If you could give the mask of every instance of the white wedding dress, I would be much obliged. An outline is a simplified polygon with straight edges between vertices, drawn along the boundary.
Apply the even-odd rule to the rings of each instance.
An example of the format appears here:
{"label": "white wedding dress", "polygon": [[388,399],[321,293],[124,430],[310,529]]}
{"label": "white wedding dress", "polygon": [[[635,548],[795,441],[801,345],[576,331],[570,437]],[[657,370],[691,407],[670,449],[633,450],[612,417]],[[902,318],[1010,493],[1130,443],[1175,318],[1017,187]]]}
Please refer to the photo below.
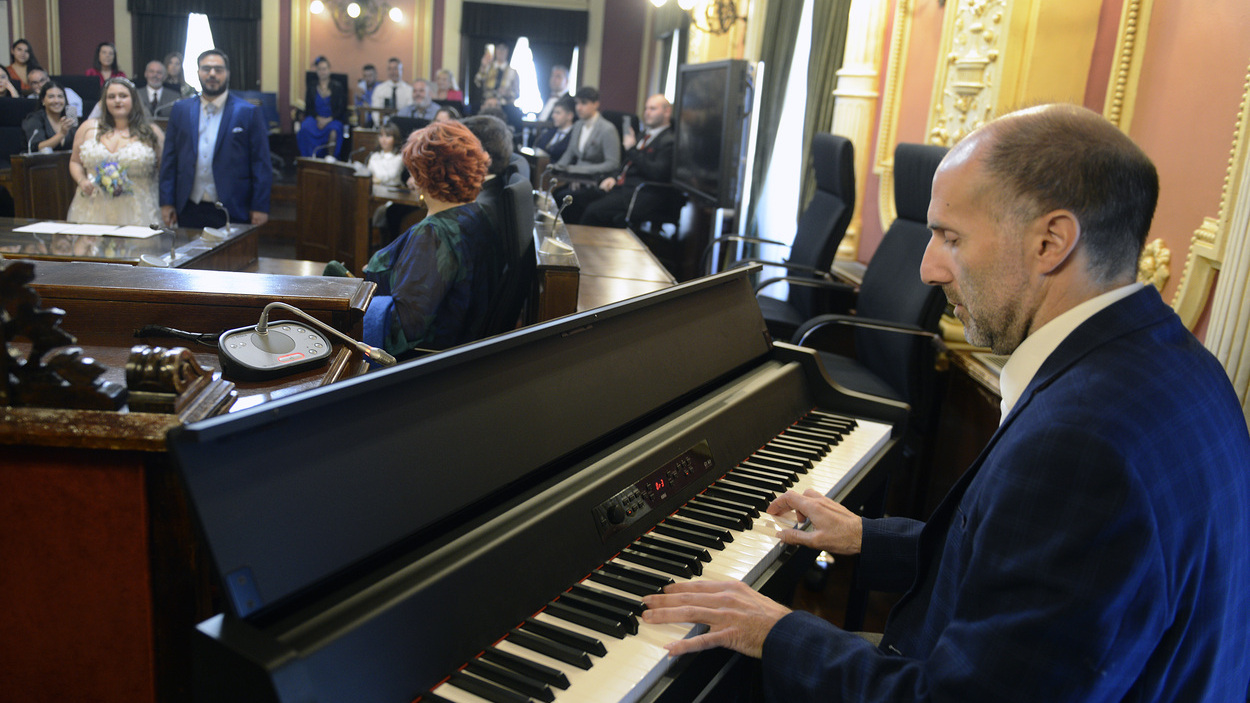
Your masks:
{"label": "white wedding dress", "polygon": [[148,225],[161,222],[157,186],[157,156],[152,147],[138,140],[131,141],[114,154],[99,142],[98,134],[83,143],[80,149],[80,159],[87,175],[94,179],[100,166],[115,161],[129,182],[124,194],[112,195],[103,191],[98,184],[91,195],[84,195],[81,189],[76,189],[67,217],[68,222],[83,223],[127,225]]}

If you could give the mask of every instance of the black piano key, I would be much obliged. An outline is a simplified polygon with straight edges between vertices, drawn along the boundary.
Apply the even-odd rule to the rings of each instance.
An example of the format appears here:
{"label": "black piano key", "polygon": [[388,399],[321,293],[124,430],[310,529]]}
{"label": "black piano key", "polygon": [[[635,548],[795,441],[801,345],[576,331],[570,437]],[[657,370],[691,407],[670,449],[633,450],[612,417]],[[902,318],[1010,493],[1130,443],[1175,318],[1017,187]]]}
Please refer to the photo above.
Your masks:
{"label": "black piano key", "polygon": [[790,441],[780,437],[768,443],[769,450],[783,456],[792,456],[817,461],[822,458],[827,454],[827,450],[814,445],[806,445]]}
{"label": "black piano key", "polygon": [[702,510],[688,505],[676,511],[676,515],[698,521],[727,528],[733,530],[742,530],[749,529],[743,525],[743,519],[725,515],[712,511]]}
{"label": "black piano key", "polygon": [[590,580],[630,593],[641,596],[659,593],[663,589],[658,586],[634,580],[615,574],[605,572],[601,570],[595,570],[589,576]]}
{"label": "black piano key", "polygon": [[685,507],[718,515],[738,521],[739,529],[747,530],[751,528],[753,521],[748,510],[742,508],[746,506],[730,506],[701,497],[697,497],[687,502]]}
{"label": "black piano key", "polygon": [[754,487],[769,493],[784,493],[788,486],[782,481],[753,472],[748,469],[734,469],[725,479],[741,484]]}
{"label": "black piano key", "polygon": [[759,475],[781,481],[788,488],[798,481],[798,475],[796,472],[765,466],[758,465],[753,462],[745,462],[734,470],[744,469]]}
{"label": "black piano key", "polygon": [[514,644],[588,671],[593,666],[588,652],[584,650],[518,628],[510,631],[507,639]]}
{"label": "black piano key", "polygon": [[[630,547],[630,551],[640,553],[678,564],[684,568],[687,573],[680,573],[670,572],[665,569],[658,569],[667,573],[674,573],[682,576],[691,577],[702,574],[702,565],[698,558],[649,542],[637,541]],[[659,568],[646,562],[627,559],[653,568]]]}
{"label": "black piano key", "polygon": [[612,606],[576,593],[566,592],[557,599],[556,603],[613,621],[619,621],[628,635],[638,634],[638,622],[634,614],[630,609]]}
{"label": "black piano key", "polygon": [[601,568],[602,570],[611,573],[633,580],[652,585],[661,589],[665,586],[674,583],[673,579],[655,574],[648,571],[634,568],[627,565],[616,562],[607,562]]}
{"label": "black piano key", "polygon": [[771,502],[771,498],[765,492],[720,483],[719,481],[705,489],[704,494],[716,497],[743,502],[758,510],[764,510]]}
{"label": "black piano key", "polygon": [[820,410],[814,410],[808,413],[808,417],[812,419],[823,419],[829,421],[843,424],[850,429],[858,428],[858,421],[853,418],[832,413]]}
{"label": "black piano key", "polygon": [[813,463],[810,459],[787,456],[775,451],[761,450],[754,453],[747,461],[787,471],[792,471],[798,473],[804,473],[812,467]]}
{"label": "black piano key", "polygon": [[708,550],[692,545],[678,543],[649,533],[641,536],[636,540],[635,544],[652,544],[666,549],[671,550],[702,562],[711,562],[711,556]]}
{"label": "black piano key", "polygon": [[454,686],[496,703],[530,703],[531,699],[527,696],[508,689],[481,678],[459,671],[452,674],[448,682]]}
{"label": "black piano key", "polygon": [[497,648],[491,647],[484,651],[481,658],[522,674],[560,689],[567,689],[570,684],[566,676],[562,671]]}
{"label": "black piano key", "polygon": [[842,435],[834,431],[829,431],[808,426],[794,426],[787,429],[785,433],[791,433],[795,435],[802,436],[825,441],[832,445],[840,443]]}
{"label": "black piano key", "polygon": [[589,587],[579,583],[573,585],[570,589],[570,593],[575,593],[587,598],[599,601],[616,607],[636,615],[640,614],[645,608],[640,600],[631,598]]}
{"label": "black piano key", "polygon": [[600,640],[545,622],[529,619],[522,624],[520,628],[562,644],[596,656],[605,656],[607,649]]}
{"label": "black piano key", "polygon": [[693,571],[687,564],[633,549],[628,548],[623,550],[617,555],[617,559],[648,567],[652,569],[678,577],[687,578],[693,578]]}
{"label": "black piano key", "polygon": [[705,502],[720,506],[732,511],[740,511],[745,515],[753,519],[759,517],[760,511],[752,505],[743,500],[737,500],[704,492],[695,497],[692,502]]}
{"label": "black piano key", "polygon": [[785,446],[796,446],[802,449],[807,449],[818,451],[822,457],[828,454],[831,449],[832,445],[825,441],[807,437],[801,437],[790,434],[783,433],[770,442],[770,444],[785,444]]}
{"label": "black piano key", "polygon": [[720,540],[723,542],[733,542],[734,538],[729,530],[700,522],[679,517],[671,516],[663,522],[686,530],[703,534]]}
{"label": "black piano key", "polygon": [[705,534],[688,530],[665,522],[658,524],[655,528],[655,532],[672,537],[694,544],[718,550],[724,550],[723,542],[715,537],[711,537]]}
{"label": "black piano key", "polygon": [[423,694],[420,698],[420,703],[452,703],[447,699],[438,695],[431,691]]}
{"label": "black piano key", "polygon": [[510,690],[540,701],[554,702],[555,696],[549,685],[545,683],[489,661],[478,659],[470,662],[466,665],[464,671],[485,679]]}
{"label": "black piano key", "polygon": [[633,633],[629,633],[629,626],[621,620],[595,614],[581,608],[577,605],[557,600],[549,603],[544,611],[551,615],[567,621],[622,640],[627,634],[636,634],[636,625]]}

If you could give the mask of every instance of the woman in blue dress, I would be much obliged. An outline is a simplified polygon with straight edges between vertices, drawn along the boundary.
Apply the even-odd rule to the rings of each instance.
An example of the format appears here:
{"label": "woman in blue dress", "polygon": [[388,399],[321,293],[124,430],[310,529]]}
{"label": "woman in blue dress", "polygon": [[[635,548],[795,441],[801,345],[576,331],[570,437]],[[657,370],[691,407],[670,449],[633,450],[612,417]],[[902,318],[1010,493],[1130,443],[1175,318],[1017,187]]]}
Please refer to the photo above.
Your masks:
{"label": "woman in blue dress", "polygon": [[300,156],[324,156],[332,154],[338,159],[341,150],[347,107],[347,90],[345,85],[331,79],[331,63],[324,57],[318,57],[315,62],[316,82],[310,81],[306,92],[305,105],[306,117],[301,123],[297,139]]}

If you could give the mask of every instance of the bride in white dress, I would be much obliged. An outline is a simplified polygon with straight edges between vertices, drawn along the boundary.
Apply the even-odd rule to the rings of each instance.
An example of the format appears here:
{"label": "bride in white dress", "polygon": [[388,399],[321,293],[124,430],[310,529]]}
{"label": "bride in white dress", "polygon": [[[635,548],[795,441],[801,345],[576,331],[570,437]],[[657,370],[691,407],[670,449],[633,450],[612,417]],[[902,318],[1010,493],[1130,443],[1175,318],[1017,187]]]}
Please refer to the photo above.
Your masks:
{"label": "bride in white dress", "polygon": [[86,120],[75,136],[69,170],[77,186],[67,217],[69,222],[126,225],[147,225],[161,222],[158,198],[158,160],[163,145],[164,133],[150,122],[133,83],[128,78],[112,77],[103,86],[104,105],[99,118]]}

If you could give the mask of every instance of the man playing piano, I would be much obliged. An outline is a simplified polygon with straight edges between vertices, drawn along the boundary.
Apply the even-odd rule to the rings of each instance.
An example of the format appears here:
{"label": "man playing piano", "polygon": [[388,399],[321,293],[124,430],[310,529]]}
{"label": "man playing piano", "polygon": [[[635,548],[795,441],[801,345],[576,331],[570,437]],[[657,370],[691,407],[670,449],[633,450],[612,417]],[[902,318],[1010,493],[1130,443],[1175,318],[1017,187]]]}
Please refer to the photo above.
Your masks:
{"label": "man playing piano", "polygon": [[805,613],[793,613],[739,583],[689,582],[645,598],[647,622],[702,622],[709,632],[668,645],[672,655],[721,645],[761,659],[764,691],[771,700],[1245,701],[1250,677],[1250,557],[1250,441],[1244,416],[1224,371],[1150,287],[1134,283],[1137,262],[1157,202],[1158,178],[1151,161],[1127,137],[1095,113],[1074,106],[1052,105],[1013,113],[980,128],[952,149],[935,175],[929,217],[932,234],[920,271],[926,282],[943,287],[971,342],[1012,356],[1002,373],[1003,419],[994,438],[925,524],[900,518],[862,519],[820,494],[785,493],[769,509],[811,519],[812,531],[782,530],[781,540],[845,555],[859,553],[864,586],[907,591],[890,615],[880,646]]}

